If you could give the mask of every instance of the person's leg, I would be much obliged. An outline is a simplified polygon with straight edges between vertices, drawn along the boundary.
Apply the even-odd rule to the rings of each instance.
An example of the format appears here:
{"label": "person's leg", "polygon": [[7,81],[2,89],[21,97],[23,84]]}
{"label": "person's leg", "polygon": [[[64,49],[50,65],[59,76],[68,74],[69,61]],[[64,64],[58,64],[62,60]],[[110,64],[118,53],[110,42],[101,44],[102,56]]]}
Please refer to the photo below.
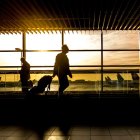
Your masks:
{"label": "person's leg", "polygon": [[62,95],[64,90],[69,86],[69,82],[67,76],[62,76],[64,77],[60,77],[59,80],[59,94]]}
{"label": "person's leg", "polygon": [[24,80],[23,82],[22,80],[22,91],[23,93],[27,93],[28,91],[28,81]]}

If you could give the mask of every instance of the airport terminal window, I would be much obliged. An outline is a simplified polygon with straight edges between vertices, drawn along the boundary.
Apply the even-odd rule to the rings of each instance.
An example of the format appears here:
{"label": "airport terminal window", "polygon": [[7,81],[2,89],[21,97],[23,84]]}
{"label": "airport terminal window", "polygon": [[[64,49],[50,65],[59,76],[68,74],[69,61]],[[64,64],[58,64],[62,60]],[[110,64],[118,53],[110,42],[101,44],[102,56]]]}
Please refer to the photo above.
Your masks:
{"label": "airport terminal window", "polygon": [[[74,73],[74,78],[72,83],[72,86],[69,86],[67,90],[73,91],[86,91],[90,92],[91,91],[94,93],[100,93],[101,89],[101,76],[100,72],[101,66],[101,32],[99,31],[91,31],[85,30],[87,31],[65,31],[64,34],[64,44],[66,44],[68,45],[70,50],[72,50],[67,54],[68,56],[70,61],[70,65],[74,66],[70,68],[73,70],[77,70],[77,73]],[[78,72],[79,70],[79,74]]]}
{"label": "airport terminal window", "polygon": [[20,66],[21,64],[20,60],[21,56],[21,53],[19,52],[0,52],[0,58],[1,62],[0,60],[0,66]]}
{"label": "airport terminal window", "polygon": [[[132,70],[133,66],[134,65],[139,65],[140,63],[139,56],[140,52],[139,39],[139,32],[137,31],[104,31],[103,34],[103,63],[104,67],[106,65],[133,65],[131,66],[130,67]],[[107,70],[107,67],[106,68]],[[134,68],[135,70],[135,67]]]}
{"label": "airport terminal window", "polygon": [[135,49],[139,49],[139,32],[137,31],[103,31],[103,48],[106,50],[114,50],[119,49],[121,50],[126,49],[131,49],[129,50]]}
{"label": "airport terminal window", "polygon": [[103,66],[104,64],[103,70],[104,68],[103,78],[104,82],[103,83],[103,91],[120,91],[125,93],[128,92],[132,92],[132,90],[138,91],[139,89],[139,79],[134,79],[132,75],[135,73],[135,76],[136,74],[138,78],[140,74],[139,72],[140,66],[139,68],[140,63],[139,58],[139,32],[135,31],[104,31],[103,40]]}
{"label": "airport terminal window", "polygon": [[59,50],[61,49],[62,39],[62,34],[61,32],[57,32],[53,31],[51,32],[39,33],[35,34],[37,33],[30,34],[32,33],[26,34],[26,49],[29,50]]}
{"label": "airport terminal window", "polygon": [[21,52],[18,52],[14,49],[16,48],[20,48],[21,50],[22,46],[22,35],[20,34],[1,34],[0,37],[0,66],[16,66],[21,64],[20,62]]}
{"label": "airport terminal window", "polygon": [[[58,52],[58,51],[55,50],[61,50],[62,42],[62,34],[61,32],[50,31],[43,33],[34,33],[32,34],[30,33],[26,35],[26,50],[30,50],[30,52],[27,51],[26,54],[26,58],[31,65],[34,66],[53,66],[55,61],[55,57]],[[37,69],[43,69],[38,67]],[[48,68],[52,70],[54,68]],[[34,69],[36,68],[31,68]]]}
{"label": "airport terminal window", "polygon": [[101,48],[101,31],[90,31],[86,30],[88,31],[65,31],[64,36],[64,44],[67,44],[70,48],[72,50],[95,50],[93,51],[97,50],[95,51],[99,50],[100,52]]}
{"label": "airport terminal window", "polygon": [[86,51],[82,51],[81,53],[81,51],[77,52],[74,51],[70,52],[67,54],[69,58],[70,62],[70,65],[74,66],[87,65],[85,66],[94,65],[99,65],[100,67],[101,63],[101,55],[100,51],[88,51],[90,52]]}
{"label": "airport terminal window", "polygon": [[55,62],[55,58],[58,52],[26,52],[26,58],[32,67],[33,66],[53,66]]}
{"label": "airport terminal window", "polygon": [[128,51],[120,51],[122,50],[118,51],[115,51],[111,50],[113,51],[104,51],[103,54],[103,64],[106,65],[139,65],[139,51],[130,51],[132,50]]}
{"label": "airport terminal window", "polygon": [[[101,50],[101,31],[64,31],[63,43],[68,45],[70,50],[68,54],[70,62],[72,72],[73,70],[74,79],[69,79],[72,85],[66,91],[87,91],[98,94],[102,92],[101,88],[103,85],[103,92],[120,91],[125,93],[133,90],[138,92],[139,88],[139,80],[135,80],[135,76],[132,76],[135,72],[138,77],[140,76],[139,67],[139,31],[103,31],[103,50]],[[38,67],[31,68],[33,70],[53,70],[54,63],[56,54],[61,51],[62,41],[62,32],[49,32],[50,33],[32,34],[26,34],[26,57],[30,64]],[[22,35],[20,34],[15,37],[17,35],[0,35],[1,42],[5,42],[0,44],[0,59],[3,61],[0,61],[0,70],[16,70],[14,74],[11,78],[14,81],[19,81],[19,75],[15,73],[19,70],[21,63],[20,60],[21,52],[16,51],[15,48],[19,48],[22,49]],[[31,74],[31,80],[38,80],[43,73],[35,72]],[[55,85],[58,85],[57,78],[55,78],[52,87],[52,91],[58,90]],[[4,73],[4,77],[0,74],[3,80],[8,81],[11,73],[9,74]],[[11,90],[20,90],[16,86],[17,82]],[[7,41],[8,37],[15,42],[13,43],[10,41],[9,45]],[[83,88],[83,84],[88,86]],[[12,66],[14,67],[4,67],[5,66]],[[19,66],[19,67],[15,68],[14,66]],[[103,63],[101,62],[103,57]],[[49,74],[53,74],[50,71]],[[100,72],[103,70],[103,73]]]}
{"label": "airport terminal window", "polygon": [[15,50],[15,48],[18,48],[22,49],[22,35],[20,34],[0,34],[0,50]]}

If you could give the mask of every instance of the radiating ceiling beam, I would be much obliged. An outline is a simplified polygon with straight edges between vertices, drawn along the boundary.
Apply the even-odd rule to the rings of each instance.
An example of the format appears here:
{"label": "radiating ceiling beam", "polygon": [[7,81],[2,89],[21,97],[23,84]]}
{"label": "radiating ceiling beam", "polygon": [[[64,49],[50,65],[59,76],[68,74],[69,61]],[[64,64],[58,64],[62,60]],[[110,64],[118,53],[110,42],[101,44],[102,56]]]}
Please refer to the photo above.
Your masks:
{"label": "radiating ceiling beam", "polygon": [[[129,16],[130,18],[133,10],[134,12],[134,8],[136,4],[136,1],[134,1],[132,6],[131,7],[129,11],[128,9],[130,8],[128,8],[126,12],[128,11],[128,12],[126,15],[126,16],[123,22],[122,23],[121,28],[120,26],[121,30],[123,28],[123,30],[127,29],[128,28],[128,24]],[[124,26],[125,27],[123,27],[123,26]]]}
{"label": "radiating ceiling beam", "polygon": [[129,11],[127,10],[130,3],[130,0],[128,0],[128,2],[124,5],[126,5],[125,8],[121,14],[120,19],[119,17],[118,25],[116,26],[119,26],[115,28],[118,28],[120,31],[122,28],[123,24],[125,21],[125,16],[126,18],[129,13],[126,13]]}

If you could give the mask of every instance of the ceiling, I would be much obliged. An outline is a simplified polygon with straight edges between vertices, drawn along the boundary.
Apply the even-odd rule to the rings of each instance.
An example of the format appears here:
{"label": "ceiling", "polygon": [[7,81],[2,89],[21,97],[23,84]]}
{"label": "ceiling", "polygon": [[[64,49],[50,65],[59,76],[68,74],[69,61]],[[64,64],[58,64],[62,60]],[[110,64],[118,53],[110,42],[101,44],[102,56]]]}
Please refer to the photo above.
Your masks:
{"label": "ceiling", "polygon": [[20,33],[24,31],[27,32],[34,33],[41,32],[45,32],[51,30],[140,30],[140,0],[0,0],[0,33]]}

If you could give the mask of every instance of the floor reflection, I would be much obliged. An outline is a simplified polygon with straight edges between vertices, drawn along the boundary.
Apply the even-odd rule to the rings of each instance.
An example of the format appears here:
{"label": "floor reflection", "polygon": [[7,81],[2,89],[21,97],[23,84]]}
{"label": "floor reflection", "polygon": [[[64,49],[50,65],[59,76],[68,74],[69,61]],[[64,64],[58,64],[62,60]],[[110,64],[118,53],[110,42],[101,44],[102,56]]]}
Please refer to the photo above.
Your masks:
{"label": "floor reflection", "polygon": [[64,126],[65,127],[59,126],[52,126],[41,128],[41,127],[37,129],[38,128],[30,128],[18,126],[0,126],[0,140],[139,140],[140,138],[140,127],[138,126],[95,126],[70,126],[72,127]]}

